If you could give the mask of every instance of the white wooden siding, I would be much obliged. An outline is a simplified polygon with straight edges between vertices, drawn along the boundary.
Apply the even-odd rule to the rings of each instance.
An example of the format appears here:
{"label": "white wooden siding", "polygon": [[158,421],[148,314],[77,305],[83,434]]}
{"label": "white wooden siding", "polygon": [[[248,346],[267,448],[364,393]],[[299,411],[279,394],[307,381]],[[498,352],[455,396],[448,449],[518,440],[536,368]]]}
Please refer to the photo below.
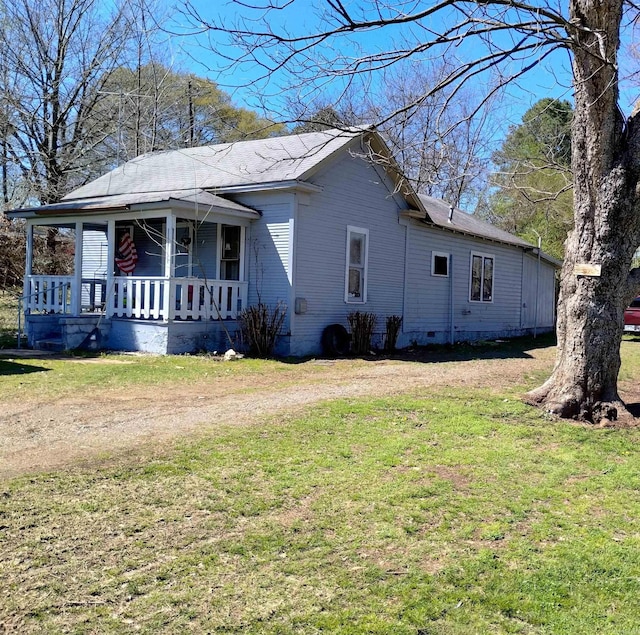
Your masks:
{"label": "white wooden siding", "polygon": [[[555,316],[555,278],[553,270],[542,260],[538,269],[538,259],[534,256],[527,254],[523,254],[522,285],[523,292],[522,313],[522,320],[523,328],[546,327],[554,325]],[[537,321],[534,319],[537,309]]]}
{"label": "white wooden siding", "polygon": [[[399,206],[375,168],[362,159],[346,154],[321,174],[314,176],[313,183],[322,187],[322,192],[310,194],[307,205],[299,204],[297,222],[295,296],[307,300],[307,312],[296,316],[291,346],[291,354],[306,354],[319,352],[322,329],[332,322],[347,325],[346,314],[357,310],[376,313],[379,317],[378,335],[384,331],[386,315],[402,314],[404,267],[404,252],[405,230],[398,222]],[[369,230],[367,286],[367,302],[363,304],[345,303],[344,290],[347,228],[349,224]]]}
{"label": "white wooden siding", "polygon": [[106,225],[104,229],[84,229],[82,235],[82,270],[81,305],[84,309],[88,308],[92,310],[102,306],[106,291],[101,281],[106,281],[108,266],[108,251],[107,230]]}
{"label": "white wooden siding", "polygon": [[108,251],[107,234],[106,225],[104,230],[91,229],[83,231],[83,240],[82,253],[83,257],[82,264],[82,278],[106,278],[108,266],[107,259]]}
{"label": "white wooden siding", "polygon": [[[164,250],[161,242],[164,238],[164,219],[153,219],[145,221],[148,231],[134,223],[133,238],[139,258],[134,275],[164,275],[163,266]],[[201,223],[196,226],[194,234],[193,255],[193,276],[213,280],[216,276],[217,225],[213,223]],[[106,226],[104,230],[91,229],[83,231],[83,263],[82,274],[83,278],[106,278],[108,268],[107,257],[107,237]],[[187,275],[186,271],[181,270],[177,275]]]}
{"label": "white wooden siding", "polygon": [[[136,247],[138,259],[133,275],[138,276],[160,276],[164,275],[164,270],[163,266],[164,260],[163,238],[164,232],[164,221],[161,219],[148,219],[143,222],[143,228],[133,223],[133,233],[132,238]],[[116,242],[119,242],[121,233],[120,225],[116,225]]]}
{"label": "white wooden siding", "polygon": [[[406,339],[426,343],[430,341],[449,341],[452,321],[455,340],[468,339],[479,333],[502,335],[510,333],[517,335],[530,326],[523,323],[523,305],[535,301],[535,275],[523,274],[523,260],[532,259],[519,248],[428,227],[411,224],[408,229],[407,280],[404,329]],[[493,302],[473,302],[469,301],[470,261],[472,252],[480,252],[494,256]],[[538,327],[552,328],[554,315],[554,269],[542,260],[539,291]],[[451,253],[450,278],[431,277],[431,255],[434,250]],[[453,289],[453,303],[449,296]]]}
{"label": "white wooden siding", "polygon": [[291,314],[293,310],[292,301],[292,238],[294,197],[293,193],[262,193],[256,194],[244,194],[235,198],[239,202],[260,211],[263,215],[260,219],[252,222],[246,233],[246,265],[248,284],[248,306],[261,302],[272,307],[281,302],[287,305],[287,316],[282,333],[289,334]]}
{"label": "white wooden siding", "polygon": [[205,278],[209,280],[216,280],[216,261],[217,239],[217,224],[206,222],[204,223],[195,223],[192,268],[193,276],[199,278]]}

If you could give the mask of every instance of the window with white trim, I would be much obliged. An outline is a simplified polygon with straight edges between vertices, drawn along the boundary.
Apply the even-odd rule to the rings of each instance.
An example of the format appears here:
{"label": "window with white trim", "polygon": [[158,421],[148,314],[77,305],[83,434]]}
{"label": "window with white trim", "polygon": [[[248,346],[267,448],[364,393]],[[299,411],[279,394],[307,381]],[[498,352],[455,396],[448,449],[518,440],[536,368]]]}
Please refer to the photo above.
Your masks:
{"label": "window with white trim", "polygon": [[441,277],[448,277],[449,273],[449,255],[448,253],[432,251],[431,266],[431,275]]}
{"label": "window with white trim", "polygon": [[470,280],[470,293],[469,300],[472,302],[493,302],[494,265],[494,256],[490,254],[477,253],[471,252]]}
{"label": "window with white trim", "polygon": [[220,261],[220,278],[223,280],[240,280],[240,252],[242,231],[240,226],[230,225],[221,224],[220,252],[221,256]]}
{"label": "window with white trim", "polygon": [[368,238],[369,234],[368,229],[359,228],[347,225],[346,258],[345,287],[345,302],[352,303],[365,303],[367,299],[367,276],[368,254]]}

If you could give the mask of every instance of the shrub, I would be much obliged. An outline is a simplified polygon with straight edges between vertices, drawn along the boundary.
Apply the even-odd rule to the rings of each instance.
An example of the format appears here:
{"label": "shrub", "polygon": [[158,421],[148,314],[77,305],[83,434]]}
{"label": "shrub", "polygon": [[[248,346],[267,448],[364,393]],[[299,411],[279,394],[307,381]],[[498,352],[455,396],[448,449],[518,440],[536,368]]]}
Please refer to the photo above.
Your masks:
{"label": "shrub", "polygon": [[378,317],[372,313],[356,311],[348,314],[347,318],[351,329],[352,343],[352,352],[357,355],[367,354],[371,349],[371,341]]}
{"label": "shrub", "polygon": [[282,329],[287,309],[284,303],[279,302],[273,309],[262,303],[248,307],[239,313],[238,320],[244,340],[248,347],[248,352],[252,355],[258,357],[268,357],[272,355],[276,340]]}
{"label": "shrub", "polygon": [[392,315],[386,318],[385,350],[391,352],[395,351],[398,336],[403,320],[402,316]]}

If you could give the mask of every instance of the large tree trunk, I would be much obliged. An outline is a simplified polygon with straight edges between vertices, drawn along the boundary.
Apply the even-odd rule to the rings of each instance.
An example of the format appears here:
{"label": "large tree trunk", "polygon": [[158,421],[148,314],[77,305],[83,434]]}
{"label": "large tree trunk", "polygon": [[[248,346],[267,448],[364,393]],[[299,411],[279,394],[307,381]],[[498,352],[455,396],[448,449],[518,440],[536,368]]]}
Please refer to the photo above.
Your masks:
{"label": "large tree trunk", "polygon": [[[615,419],[623,406],[617,390],[624,308],[634,294],[630,270],[631,260],[640,240],[640,225],[637,201],[638,169],[638,135],[635,115],[625,123],[618,108],[617,65],[618,34],[622,8],[622,0],[572,0],[571,5],[571,25],[569,29],[573,45],[573,60],[575,107],[572,131],[572,161],[574,177],[574,228],[567,239],[564,265],[562,269],[557,325],[558,345],[556,366],[550,378],[544,385],[528,394],[527,399],[562,417],[576,418],[596,423]],[[574,266],[583,264],[600,266],[600,275],[578,275]]]}

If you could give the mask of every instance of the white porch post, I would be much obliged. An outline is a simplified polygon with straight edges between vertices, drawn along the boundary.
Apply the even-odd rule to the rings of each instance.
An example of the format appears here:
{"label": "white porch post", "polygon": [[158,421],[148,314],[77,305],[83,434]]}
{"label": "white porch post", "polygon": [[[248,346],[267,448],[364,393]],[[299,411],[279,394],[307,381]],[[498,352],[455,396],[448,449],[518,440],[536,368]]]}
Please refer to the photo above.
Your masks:
{"label": "white porch post", "polygon": [[114,311],[115,270],[114,272],[115,260],[115,255],[117,236],[116,237],[115,219],[107,220],[107,272],[106,289],[107,293],[106,302],[106,316],[109,317],[113,315]]}
{"label": "white porch post", "polygon": [[27,221],[26,230],[26,251],[25,274],[25,291],[26,289],[26,285],[29,277],[32,273],[33,265],[33,233],[34,226],[32,221]]}
{"label": "white porch post", "polygon": [[33,235],[34,226],[32,221],[27,221],[26,228],[26,253],[25,268],[23,284],[23,294],[27,299],[23,304],[22,309],[25,313],[29,312],[29,308],[33,300],[30,296],[31,292],[31,283],[30,278],[32,274],[33,266]]}
{"label": "white porch post", "polygon": [[[242,225],[240,229],[239,270],[239,283],[245,283],[245,266],[246,244],[246,227]],[[248,289],[247,285],[241,284],[240,289],[240,304],[241,310],[245,310],[247,308],[248,298]],[[237,311],[237,306],[233,308]]]}
{"label": "white porch post", "polygon": [[71,309],[72,315],[80,316],[82,308],[82,268],[83,254],[82,250],[83,246],[83,222],[78,220],[75,224],[75,245],[74,268],[74,279],[71,296],[72,304]]}
{"label": "white porch post", "polygon": [[215,273],[216,280],[221,280],[221,270],[222,248],[222,226],[221,222],[217,222],[216,227],[216,275]]}
{"label": "white porch post", "polygon": [[29,220],[27,223],[27,259],[25,263],[24,272],[25,278],[28,278],[33,270],[33,223]]}
{"label": "white porch post", "polygon": [[176,230],[176,222],[174,214],[168,214],[166,218],[165,247],[165,252],[164,273],[165,281],[163,299],[163,312],[165,321],[173,319],[175,310],[175,290],[172,282],[175,272],[175,265],[174,250]]}

